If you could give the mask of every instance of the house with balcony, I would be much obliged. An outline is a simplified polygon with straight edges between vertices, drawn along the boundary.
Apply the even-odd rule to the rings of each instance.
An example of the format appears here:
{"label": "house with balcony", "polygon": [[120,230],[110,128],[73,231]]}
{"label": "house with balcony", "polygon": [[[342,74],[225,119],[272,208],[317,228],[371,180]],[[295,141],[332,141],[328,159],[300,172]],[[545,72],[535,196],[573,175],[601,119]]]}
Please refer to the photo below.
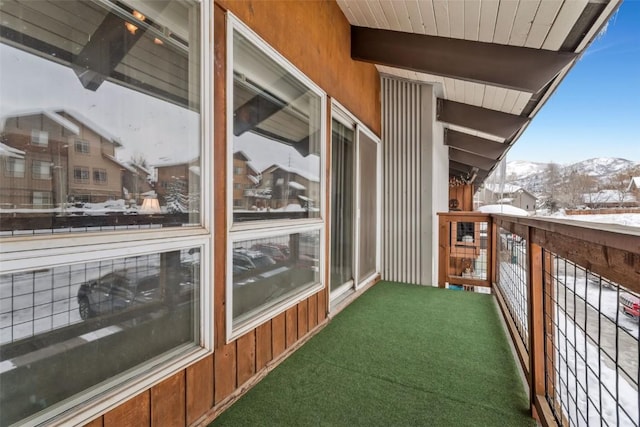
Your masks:
{"label": "house with balcony", "polygon": [[98,127],[85,117],[76,112],[61,110],[44,110],[17,114],[3,118],[2,138],[7,146],[24,151],[25,157],[19,159],[9,156],[3,166],[5,168],[1,203],[22,208],[52,208],[68,202],[103,202],[110,199],[118,199],[122,197],[122,167],[115,158],[116,149],[121,146],[119,140],[108,132]]}
{"label": "house with balcony", "polygon": [[534,213],[536,208],[537,198],[536,196],[522,187],[510,184],[506,184],[502,186],[486,183],[477,192],[476,200],[485,205],[492,204],[506,204],[514,206],[532,213]]}
{"label": "house with balcony", "polygon": [[[3,101],[42,106],[54,99],[77,107],[114,135],[127,134],[127,147],[155,164],[159,199],[188,195],[190,207],[182,216],[167,212],[55,218],[45,225],[2,216],[0,231],[0,425],[154,426],[255,425],[535,425],[638,425],[638,334],[618,313],[619,300],[633,308],[640,284],[640,234],[636,229],[473,212],[473,195],[520,136],[620,5],[620,1],[332,1],[43,1],[38,3],[4,0],[0,5],[0,95]],[[310,198],[315,209],[254,211],[236,205],[235,185],[246,186],[246,173],[235,173],[238,151],[263,171],[260,184],[279,191],[282,204]],[[15,159],[28,155],[28,142],[1,152]],[[451,199],[461,211],[448,212]],[[70,144],[67,156],[80,156]]]}

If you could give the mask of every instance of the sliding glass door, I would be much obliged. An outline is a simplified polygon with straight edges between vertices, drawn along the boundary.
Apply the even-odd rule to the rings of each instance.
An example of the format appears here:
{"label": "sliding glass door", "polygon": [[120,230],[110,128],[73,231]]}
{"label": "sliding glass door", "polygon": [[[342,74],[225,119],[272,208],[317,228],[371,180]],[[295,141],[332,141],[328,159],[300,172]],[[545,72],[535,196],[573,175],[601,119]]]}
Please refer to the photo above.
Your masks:
{"label": "sliding glass door", "polygon": [[331,225],[331,248],[330,283],[331,297],[334,298],[354,287],[354,217],[355,201],[354,188],[355,166],[355,137],[354,126],[348,126],[333,118],[332,123],[332,143],[331,150],[332,156],[331,204],[332,208]]}

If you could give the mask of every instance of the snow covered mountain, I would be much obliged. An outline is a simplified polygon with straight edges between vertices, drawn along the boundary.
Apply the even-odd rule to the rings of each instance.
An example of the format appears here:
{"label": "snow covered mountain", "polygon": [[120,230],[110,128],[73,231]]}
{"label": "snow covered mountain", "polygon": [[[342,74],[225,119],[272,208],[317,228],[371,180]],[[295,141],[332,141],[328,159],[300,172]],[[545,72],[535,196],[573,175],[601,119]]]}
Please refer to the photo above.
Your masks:
{"label": "snow covered mountain", "polygon": [[[558,163],[560,175],[565,175],[574,171],[580,173],[585,173],[595,178],[600,182],[604,184],[617,173],[636,167],[640,167],[640,162],[636,162],[620,158],[594,158],[570,164],[562,164]],[[518,160],[507,162],[506,179],[507,183],[518,185],[523,187],[530,191],[535,192],[540,191],[545,179],[544,179],[549,163],[543,163]]]}

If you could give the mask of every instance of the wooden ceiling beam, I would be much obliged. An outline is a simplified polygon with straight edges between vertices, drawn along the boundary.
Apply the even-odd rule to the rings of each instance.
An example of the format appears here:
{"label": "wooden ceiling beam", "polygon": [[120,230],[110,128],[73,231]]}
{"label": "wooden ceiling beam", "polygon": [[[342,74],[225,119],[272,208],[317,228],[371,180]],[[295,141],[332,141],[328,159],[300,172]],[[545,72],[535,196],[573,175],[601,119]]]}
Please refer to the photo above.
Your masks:
{"label": "wooden ceiling beam", "polygon": [[479,131],[500,137],[506,140],[510,138],[523,126],[528,122],[529,118],[498,111],[442,99],[438,99],[438,104],[437,119],[440,121]]}
{"label": "wooden ceiling beam", "polygon": [[449,159],[456,162],[468,165],[471,167],[476,167],[483,170],[488,171],[492,169],[497,162],[497,160],[491,159],[481,156],[452,148],[450,146],[449,153]]}
{"label": "wooden ceiling beam", "polygon": [[461,150],[469,152],[485,157],[493,159],[497,159],[509,148],[508,144],[493,141],[450,129],[445,129],[445,136],[444,141],[445,145]]}
{"label": "wooden ceiling beam", "polygon": [[563,70],[578,55],[571,52],[562,52],[441,37],[379,29],[351,26],[351,55],[352,59],[420,72],[512,89],[532,93],[537,93]]}

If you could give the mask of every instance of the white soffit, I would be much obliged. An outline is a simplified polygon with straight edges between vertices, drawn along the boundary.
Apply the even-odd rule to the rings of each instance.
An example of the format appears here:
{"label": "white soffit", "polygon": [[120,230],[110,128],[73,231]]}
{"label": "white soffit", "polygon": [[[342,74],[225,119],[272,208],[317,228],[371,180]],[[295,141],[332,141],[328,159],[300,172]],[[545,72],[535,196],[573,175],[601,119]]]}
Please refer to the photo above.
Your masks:
{"label": "white soffit", "polygon": [[[373,28],[492,43],[558,51],[589,0],[407,0],[401,1],[379,0],[336,0],[351,25]],[[382,73],[421,82],[442,84],[445,99],[512,114],[520,115],[531,98],[531,93],[466,81],[377,65],[378,70]]]}

